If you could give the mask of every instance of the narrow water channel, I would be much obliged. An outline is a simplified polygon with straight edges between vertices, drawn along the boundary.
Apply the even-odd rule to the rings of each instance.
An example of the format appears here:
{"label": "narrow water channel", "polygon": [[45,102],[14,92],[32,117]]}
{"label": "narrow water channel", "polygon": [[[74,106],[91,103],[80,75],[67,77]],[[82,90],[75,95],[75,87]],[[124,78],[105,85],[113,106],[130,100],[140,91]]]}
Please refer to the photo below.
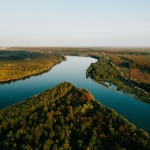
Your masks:
{"label": "narrow water channel", "polygon": [[0,85],[0,109],[13,104],[19,101],[23,100],[40,92],[49,88],[53,87],[61,82],[66,81],[73,83],[75,86],[87,89],[92,92],[92,93],[97,101],[98,99],[102,104],[111,108],[118,112],[118,113],[126,118],[131,122],[137,126],[137,127],[142,128],[148,132],[150,135],[150,105],[135,99],[124,94],[121,94],[105,87],[91,80],[86,78],[86,70],[89,66],[92,63],[97,61],[96,59],[88,57],[84,57],[66,56],[67,57],[67,61],[63,61],[63,62],[57,65],[47,72],[37,76],[33,76],[24,80],[21,80],[14,82],[3,84]]}

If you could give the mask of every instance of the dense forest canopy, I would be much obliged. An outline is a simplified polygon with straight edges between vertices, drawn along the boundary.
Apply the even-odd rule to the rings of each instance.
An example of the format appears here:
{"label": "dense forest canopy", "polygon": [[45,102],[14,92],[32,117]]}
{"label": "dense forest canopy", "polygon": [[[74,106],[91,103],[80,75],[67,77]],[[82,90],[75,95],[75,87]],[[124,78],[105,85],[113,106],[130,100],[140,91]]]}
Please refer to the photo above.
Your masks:
{"label": "dense forest canopy", "polygon": [[17,150],[30,150],[34,149],[39,150],[78,150],[109,150],[115,150],[126,149],[131,150],[135,149],[144,150],[150,150],[150,139],[149,135],[145,131],[141,129],[137,129],[136,126],[126,120],[126,119],[119,115],[113,110],[103,106],[100,102],[95,100],[91,93],[85,89],[76,88],[73,84],[64,82],[54,87],[42,92],[28,99],[13,105],[0,110],[0,149]]}
{"label": "dense forest canopy", "polygon": [[119,71],[111,61],[109,58],[101,57],[97,58],[99,59],[98,62],[94,63],[91,64],[89,68],[88,67],[86,74],[88,75],[86,76],[91,76],[91,78],[98,79],[96,80],[101,79],[110,79],[112,78],[121,76],[121,72],[119,72]]}

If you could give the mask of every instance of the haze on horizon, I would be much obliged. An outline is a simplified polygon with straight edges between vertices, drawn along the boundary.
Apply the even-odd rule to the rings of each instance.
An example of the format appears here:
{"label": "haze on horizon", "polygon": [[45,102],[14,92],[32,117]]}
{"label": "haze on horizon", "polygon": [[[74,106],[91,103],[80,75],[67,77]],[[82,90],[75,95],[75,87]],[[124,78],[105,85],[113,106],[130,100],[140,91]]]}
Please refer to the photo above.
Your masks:
{"label": "haze on horizon", "polygon": [[69,0],[58,1],[44,0],[46,1],[38,0],[27,1],[13,0],[14,1],[6,0],[0,0],[0,47],[5,46],[61,46],[90,47],[114,46],[139,47],[150,47],[150,1],[148,0],[141,1],[141,0],[98,0],[69,1]]}

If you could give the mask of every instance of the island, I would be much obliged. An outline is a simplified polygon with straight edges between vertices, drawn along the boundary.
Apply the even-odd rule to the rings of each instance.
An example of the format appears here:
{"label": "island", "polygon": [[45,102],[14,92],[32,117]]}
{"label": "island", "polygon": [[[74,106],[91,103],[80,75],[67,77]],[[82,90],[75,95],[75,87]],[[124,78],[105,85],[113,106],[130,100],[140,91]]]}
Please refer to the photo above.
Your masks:
{"label": "island", "polygon": [[27,99],[12,105],[0,110],[0,149],[31,150],[35,149],[38,150],[78,150],[118,150],[128,149],[150,150],[150,138],[148,133],[141,129],[137,129],[136,126],[131,123],[126,119],[118,114],[113,110],[109,108],[104,106],[97,100],[93,96],[87,89],[83,89],[75,87],[72,83],[66,82],[62,82],[54,87],[46,90]]}

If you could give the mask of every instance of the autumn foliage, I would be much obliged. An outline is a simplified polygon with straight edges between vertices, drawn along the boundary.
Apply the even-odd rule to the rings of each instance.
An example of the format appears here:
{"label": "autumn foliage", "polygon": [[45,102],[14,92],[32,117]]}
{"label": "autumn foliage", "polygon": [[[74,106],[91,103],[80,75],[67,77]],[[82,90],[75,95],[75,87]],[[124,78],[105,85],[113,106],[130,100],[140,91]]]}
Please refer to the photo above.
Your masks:
{"label": "autumn foliage", "polygon": [[137,129],[136,126],[126,120],[126,119],[119,115],[113,110],[103,106],[100,102],[95,100],[91,93],[88,90],[84,89],[77,88],[70,83],[64,82],[54,87],[42,92],[28,99],[13,105],[0,110],[0,149],[31,150],[35,149],[36,150],[102,150],[125,149],[129,149],[150,150],[150,145],[149,141],[150,139],[148,133],[141,129]]}

